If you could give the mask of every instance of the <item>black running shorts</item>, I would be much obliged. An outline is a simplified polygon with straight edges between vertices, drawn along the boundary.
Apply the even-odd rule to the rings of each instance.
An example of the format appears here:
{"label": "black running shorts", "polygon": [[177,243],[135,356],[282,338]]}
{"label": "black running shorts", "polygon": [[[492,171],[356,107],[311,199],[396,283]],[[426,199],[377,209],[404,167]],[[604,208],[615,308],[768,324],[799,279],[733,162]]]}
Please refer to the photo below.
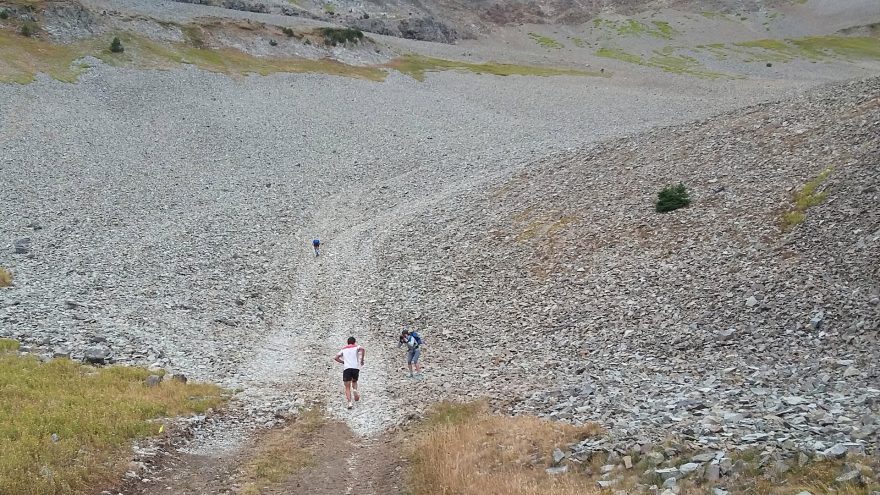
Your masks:
{"label": "black running shorts", "polygon": [[343,382],[347,382],[352,381],[357,382],[359,377],[359,369],[351,368],[346,368],[343,372]]}

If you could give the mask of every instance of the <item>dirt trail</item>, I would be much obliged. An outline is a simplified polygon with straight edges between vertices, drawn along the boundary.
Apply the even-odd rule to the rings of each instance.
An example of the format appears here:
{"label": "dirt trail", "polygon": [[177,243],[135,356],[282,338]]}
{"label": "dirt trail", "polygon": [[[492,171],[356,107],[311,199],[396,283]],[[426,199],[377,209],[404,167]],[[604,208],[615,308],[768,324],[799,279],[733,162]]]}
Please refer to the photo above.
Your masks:
{"label": "dirt trail", "polygon": [[[306,450],[310,460],[309,465],[295,472],[280,483],[271,484],[258,492],[262,495],[331,494],[382,495],[402,493],[404,465],[396,438],[389,434],[362,437],[353,433],[346,424],[338,421],[328,421],[309,436],[307,443],[294,446]],[[247,465],[259,452],[263,438],[271,432],[249,438],[236,452],[224,456],[187,454],[170,455],[163,462],[162,470],[146,482],[123,489],[122,493],[133,495],[155,495],[172,493],[180,495],[237,494],[253,480],[247,476]]]}
{"label": "dirt trail", "polygon": [[[276,397],[296,397],[304,404],[321,403],[330,419],[310,440],[306,448],[312,452],[313,465],[261,493],[344,493],[361,495],[401,493],[402,460],[397,443],[388,431],[407,411],[392,394],[391,381],[406,379],[400,369],[402,357],[387,336],[370,334],[366,313],[360,312],[369,296],[370,278],[377,277],[375,249],[397,221],[443,197],[452,189],[467,186],[467,181],[422,196],[417,205],[407,201],[373,216],[356,205],[374,204],[375,198],[367,197],[369,187],[328,198],[314,213],[315,225],[299,232],[304,240],[300,254],[302,260],[283,322],[265,341],[260,350],[241,370],[239,404],[258,404]],[[142,483],[123,492],[141,495],[238,493],[241,489],[240,476],[244,465],[259,451],[263,434],[253,434],[231,423],[169,458],[148,483]],[[362,371],[360,387],[362,399],[353,410],[347,410],[342,394],[341,369],[331,358],[352,334],[367,349],[366,364]],[[321,255],[315,258],[307,241],[314,236],[323,239]]]}

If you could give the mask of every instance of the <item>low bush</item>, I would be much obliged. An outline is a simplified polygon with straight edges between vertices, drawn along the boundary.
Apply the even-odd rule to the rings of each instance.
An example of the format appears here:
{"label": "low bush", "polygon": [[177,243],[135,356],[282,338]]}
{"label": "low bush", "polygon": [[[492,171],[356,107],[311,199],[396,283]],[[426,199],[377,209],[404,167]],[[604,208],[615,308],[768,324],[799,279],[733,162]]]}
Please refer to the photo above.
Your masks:
{"label": "low bush", "polygon": [[289,27],[282,27],[281,30],[287,37],[294,37],[295,33],[293,29]]}
{"label": "low bush", "polygon": [[119,38],[118,37],[114,37],[111,44],[110,48],[111,52],[116,53],[120,53],[124,52],[124,48]]}
{"label": "low bush", "polygon": [[689,205],[690,201],[689,194],[684,184],[680,183],[678,185],[666,187],[658,193],[658,199],[656,205],[656,211],[660,213],[670,212]]}
{"label": "low bush", "polygon": [[277,46],[278,44],[278,42],[274,39],[270,39],[269,43],[271,47],[272,46]]}
{"label": "low bush", "polygon": [[335,46],[349,42],[357,43],[365,37],[362,31],[356,28],[321,28],[321,34],[323,35],[325,44]]}
{"label": "low bush", "polygon": [[0,10],[0,19],[4,20],[8,19],[9,15],[7,10],[3,9],[5,10]]}
{"label": "low bush", "polygon": [[33,21],[25,21],[21,26],[20,30],[20,34],[27,37],[30,37],[36,34],[38,30],[38,25]]}

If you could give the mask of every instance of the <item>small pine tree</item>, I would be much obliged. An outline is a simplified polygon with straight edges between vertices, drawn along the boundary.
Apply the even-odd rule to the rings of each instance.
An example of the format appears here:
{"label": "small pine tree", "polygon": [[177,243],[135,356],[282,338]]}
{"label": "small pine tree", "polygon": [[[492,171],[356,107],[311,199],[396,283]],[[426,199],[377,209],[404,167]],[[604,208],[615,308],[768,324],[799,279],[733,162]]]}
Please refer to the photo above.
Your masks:
{"label": "small pine tree", "polygon": [[669,212],[681,208],[690,204],[689,194],[684,184],[680,183],[678,185],[666,187],[658,193],[658,199],[656,205],[656,211],[660,213]]}
{"label": "small pine tree", "polygon": [[110,50],[114,53],[120,53],[124,52],[124,48],[119,38],[118,37],[114,37],[111,43]]}

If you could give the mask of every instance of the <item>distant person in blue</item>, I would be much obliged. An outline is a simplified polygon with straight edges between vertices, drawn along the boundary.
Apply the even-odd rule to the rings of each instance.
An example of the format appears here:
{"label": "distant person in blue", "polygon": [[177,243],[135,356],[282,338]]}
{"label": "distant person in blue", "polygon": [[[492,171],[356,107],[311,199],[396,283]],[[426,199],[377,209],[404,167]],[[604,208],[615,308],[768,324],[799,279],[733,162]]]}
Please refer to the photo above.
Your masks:
{"label": "distant person in blue", "polygon": [[420,336],[414,331],[403,330],[400,336],[398,347],[405,345],[407,346],[407,350],[406,357],[410,378],[416,377],[413,372],[415,368],[415,375],[421,375],[421,367],[419,363],[420,352],[420,348],[423,342]]}
{"label": "distant person in blue", "polygon": [[314,248],[315,256],[318,257],[320,253],[320,240],[315,238],[312,242],[313,248]]}

